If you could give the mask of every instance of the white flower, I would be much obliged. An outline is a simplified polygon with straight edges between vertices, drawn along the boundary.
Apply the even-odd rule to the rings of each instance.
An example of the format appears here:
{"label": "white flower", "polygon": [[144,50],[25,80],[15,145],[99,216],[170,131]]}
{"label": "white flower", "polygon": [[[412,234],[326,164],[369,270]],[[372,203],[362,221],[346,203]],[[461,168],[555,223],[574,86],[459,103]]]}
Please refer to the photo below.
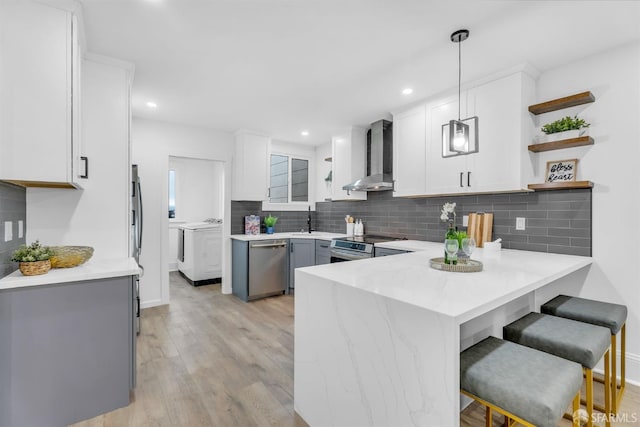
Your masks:
{"label": "white flower", "polygon": [[450,218],[449,218],[451,214],[453,214],[453,218],[455,222],[456,212],[455,214],[456,203],[450,203],[448,202],[443,205],[441,212],[441,216],[440,217],[441,221],[445,222],[449,221]]}

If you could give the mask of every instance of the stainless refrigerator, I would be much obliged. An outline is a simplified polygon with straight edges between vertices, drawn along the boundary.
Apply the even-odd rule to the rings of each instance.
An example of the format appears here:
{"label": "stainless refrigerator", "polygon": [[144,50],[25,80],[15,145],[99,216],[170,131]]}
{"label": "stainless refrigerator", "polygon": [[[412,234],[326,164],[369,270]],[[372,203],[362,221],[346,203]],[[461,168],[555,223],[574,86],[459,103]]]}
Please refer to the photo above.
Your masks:
{"label": "stainless refrigerator", "polygon": [[140,262],[140,257],[142,244],[143,228],[143,209],[140,177],[138,171],[138,165],[132,165],[131,180],[131,216],[130,249],[131,255],[136,261],[140,269],[140,273],[136,280],[136,287],[134,306],[136,311],[135,315],[136,321],[136,333],[140,334],[140,298],[139,287],[140,279],[144,273],[144,269]]}

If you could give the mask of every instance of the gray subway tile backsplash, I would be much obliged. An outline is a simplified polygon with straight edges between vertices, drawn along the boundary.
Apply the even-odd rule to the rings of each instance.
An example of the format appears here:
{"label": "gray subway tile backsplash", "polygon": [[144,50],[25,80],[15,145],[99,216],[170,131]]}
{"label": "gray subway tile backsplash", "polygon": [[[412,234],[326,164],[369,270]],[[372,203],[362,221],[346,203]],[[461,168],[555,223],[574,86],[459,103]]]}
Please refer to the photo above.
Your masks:
{"label": "gray subway tile backsplash", "polygon": [[[365,225],[365,232],[379,234],[400,236],[415,240],[442,241],[447,226],[439,220],[440,210],[444,202],[457,202],[457,227],[462,230],[462,216],[472,212],[494,213],[493,239],[503,238],[503,248],[582,255],[591,255],[591,189],[578,189],[543,192],[524,192],[520,193],[452,196],[428,198],[394,198],[391,192],[369,192],[367,201],[352,201],[318,202],[312,216],[312,227],[320,231],[344,233],[346,228],[344,218],[346,214],[362,219]],[[232,202],[231,230],[233,234],[242,234],[244,230],[244,216],[254,214],[263,216],[269,213],[280,218],[276,226],[276,232],[299,231],[306,228],[307,212],[272,211],[261,212],[261,202]],[[515,230],[515,217],[526,217],[526,230]]]}
{"label": "gray subway tile backsplash", "polygon": [[[15,185],[0,182],[0,277],[4,277],[17,269],[17,263],[11,262],[10,259],[12,254],[17,248],[25,243],[24,234],[22,238],[18,238],[18,220],[24,221],[23,226],[26,234],[26,189]],[[13,238],[11,241],[5,242],[5,221],[11,221]]]}

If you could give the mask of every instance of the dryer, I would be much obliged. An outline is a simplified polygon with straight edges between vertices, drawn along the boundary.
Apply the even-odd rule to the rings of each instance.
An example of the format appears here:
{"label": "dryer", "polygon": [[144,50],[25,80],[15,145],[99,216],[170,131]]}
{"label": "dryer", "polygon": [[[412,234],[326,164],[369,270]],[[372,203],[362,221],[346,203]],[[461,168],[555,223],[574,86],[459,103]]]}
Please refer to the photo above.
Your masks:
{"label": "dryer", "polygon": [[222,224],[219,222],[214,223],[210,222],[196,222],[192,223],[186,223],[179,226],[179,237],[178,270],[192,285],[197,286],[219,282],[221,277],[222,267]]}

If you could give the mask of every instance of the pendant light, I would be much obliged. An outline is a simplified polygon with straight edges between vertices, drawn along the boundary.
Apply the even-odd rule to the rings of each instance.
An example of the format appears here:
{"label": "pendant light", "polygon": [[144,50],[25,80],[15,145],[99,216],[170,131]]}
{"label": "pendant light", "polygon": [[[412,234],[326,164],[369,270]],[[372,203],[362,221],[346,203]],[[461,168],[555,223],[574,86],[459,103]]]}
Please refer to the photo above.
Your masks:
{"label": "pendant light", "polygon": [[461,43],[469,37],[469,31],[465,29],[454,31],[450,37],[451,41],[458,44],[458,115],[457,119],[453,119],[443,126],[443,157],[448,157],[463,154],[467,154],[477,152],[477,117],[461,119]]}

